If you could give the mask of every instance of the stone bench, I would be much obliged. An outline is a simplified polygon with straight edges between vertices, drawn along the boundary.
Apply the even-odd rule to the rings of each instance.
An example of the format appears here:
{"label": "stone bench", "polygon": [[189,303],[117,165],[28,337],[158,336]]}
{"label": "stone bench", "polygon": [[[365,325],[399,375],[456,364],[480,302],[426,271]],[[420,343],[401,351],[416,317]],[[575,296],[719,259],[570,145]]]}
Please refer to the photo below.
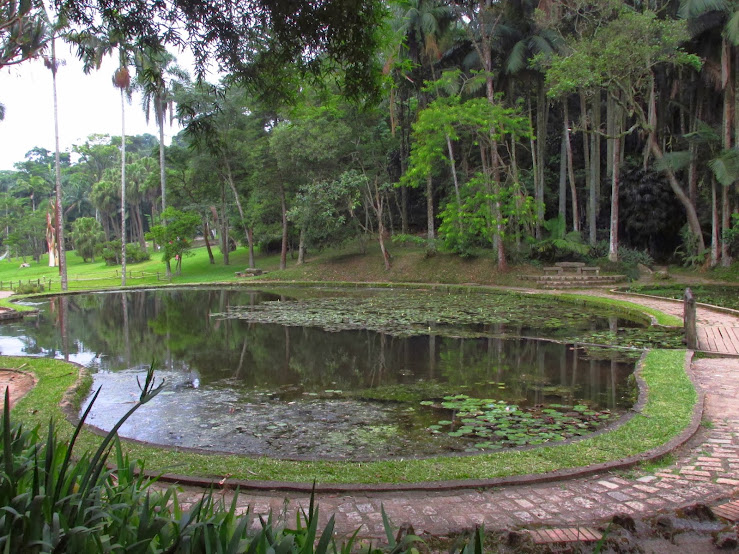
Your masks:
{"label": "stone bench", "polygon": [[563,268],[555,266],[551,266],[553,267],[544,267],[543,270],[545,274],[549,274],[553,273],[556,274],[560,274],[563,272]]}

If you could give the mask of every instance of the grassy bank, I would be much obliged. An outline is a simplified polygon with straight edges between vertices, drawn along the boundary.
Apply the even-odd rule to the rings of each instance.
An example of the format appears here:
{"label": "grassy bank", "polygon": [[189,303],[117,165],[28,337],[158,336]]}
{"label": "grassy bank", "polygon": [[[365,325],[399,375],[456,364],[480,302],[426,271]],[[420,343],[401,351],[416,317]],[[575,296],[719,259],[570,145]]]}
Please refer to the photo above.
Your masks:
{"label": "grassy bank", "polygon": [[[125,448],[131,457],[146,461],[146,468],[153,471],[216,477],[228,476],[246,480],[279,480],[328,483],[388,483],[464,479],[482,479],[530,473],[539,473],[620,459],[661,445],[677,435],[688,425],[697,396],[684,370],[684,351],[659,351],[648,353],[642,372],[649,390],[648,400],[642,412],[615,430],[570,444],[537,448],[532,450],[500,452],[482,455],[353,463],[336,461],[300,462],[226,455],[210,455],[180,452],[125,442]],[[34,372],[39,380],[38,386],[18,403],[13,413],[28,426],[38,426],[43,434],[50,416],[59,422],[59,433],[66,437],[70,436],[73,428],[69,423],[61,423],[64,418],[59,403],[66,390],[77,380],[77,367],[60,361],[34,358],[2,358],[5,366]],[[79,441],[83,448],[90,449],[99,443],[99,438],[86,430]]]}

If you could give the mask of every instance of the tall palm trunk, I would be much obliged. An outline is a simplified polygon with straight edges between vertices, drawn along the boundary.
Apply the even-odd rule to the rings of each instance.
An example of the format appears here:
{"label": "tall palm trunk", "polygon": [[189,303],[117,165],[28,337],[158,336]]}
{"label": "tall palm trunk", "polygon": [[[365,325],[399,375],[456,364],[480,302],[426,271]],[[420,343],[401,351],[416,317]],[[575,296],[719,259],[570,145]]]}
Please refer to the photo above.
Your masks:
{"label": "tall palm trunk", "polygon": [[540,224],[544,221],[545,214],[544,193],[546,146],[549,107],[543,82],[539,81],[536,122],[536,158],[538,161],[538,165],[536,169],[537,177],[537,188],[535,196],[537,204],[537,211],[536,234],[537,238],[541,238],[541,228]]}
{"label": "tall palm trunk", "polygon": [[609,261],[614,262],[618,262],[618,252],[619,240],[618,236],[619,216],[619,198],[620,176],[621,144],[622,145],[620,134],[622,117],[620,106],[611,98],[609,118],[613,123],[611,127],[613,134],[609,135],[610,150],[612,158],[610,162],[611,170],[611,198],[609,242]]}
{"label": "tall palm trunk", "polygon": [[126,177],[125,171],[126,159],[125,141],[126,143],[125,124],[125,95],[124,88],[121,88],[120,94],[121,96],[121,184],[121,263],[122,270],[121,281],[121,286],[126,286],[126,273],[127,269],[126,262]]}
{"label": "tall palm trunk", "polygon": [[564,112],[564,130],[565,144],[567,155],[567,165],[568,177],[571,193],[572,214],[573,224],[573,231],[580,232],[580,222],[578,204],[578,198],[575,179],[574,175],[573,156],[570,138],[570,130],[568,112],[567,99],[563,100]]}
{"label": "tall palm trunk", "polygon": [[52,74],[54,113],[55,145],[55,176],[56,226],[59,268],[61,287],[61,291],[67,291],[68,287],[66,256],[64,240],[62,199],[60,159],[59,132],[58,119],[58,102],[56,81],[57,65],[55,43],[54,35],[51,40],[52,56]]}
{"label": "tall palm trunk", "polygon": [[[159,147],[160,169],[161,198],[162,214],[164,214],[166,207],[166,172],[165,159],[164,136],[164,107],[161,99],[158,95],[155,99],[155,109],[159,133]],[[169,259],[165,260],[166,270],[166,276],[168,279],[172,277],[171,264]],[[162,219],[162,225],[166,226],[166,220]]]}

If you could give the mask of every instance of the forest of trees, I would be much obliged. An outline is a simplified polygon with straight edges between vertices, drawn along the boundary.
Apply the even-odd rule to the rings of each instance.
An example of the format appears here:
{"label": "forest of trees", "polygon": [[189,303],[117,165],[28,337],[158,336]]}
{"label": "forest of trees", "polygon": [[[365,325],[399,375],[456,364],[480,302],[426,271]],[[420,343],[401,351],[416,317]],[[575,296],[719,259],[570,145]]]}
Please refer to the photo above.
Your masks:
{"label": "forest of trees", "polygon": [[[123,3],[132,10],[118,19],[91,19],[97,9],[119,4],[111,0],[67,1],[54,18],[43,11],[12,12],[5,2],[0,19],[11,22],[0,29],[0,68],[42,55],[55,75],[54,39],[72,43],[91,72],[104,55],[115,55],[120,62],[113,82],[121,91],[121,110],[142,109],[154,116],[160,136],[92,136],[68,152],[56,153],[36,147],[11,171],[0,172],[0,215],[3,250],[37,258],[49,249],[76,248],[63,240],[74,228],[81,246],[86,228],[102,241],[134,242],[145,252],[147,234],[156,224],[168,225],[162,213],[196,214],[213,263],[228,261],[234,244],[249,248],[249,265],[253,267],[255,252],[280,252],[283,269],[290,249],[301,264],[307,251],[352,241],[378,240],[388,268],[392,243],[411,242],[468,256],[493,255],[502,271],[510,263],[594,253],[615,263],[626,249],[645,253],[643,259],[699,265],[730,265],[739,245],[739,3],[729,0],[624,2],[617,0],[521,0],[501,1],[393,0],[385,2],[307,2],[294,14],[281,13],[282,2],[266,2],[266,12],[244,1],[242,9],[255,17],[254,29],[241,28],[214,8],[206,17],[198,0],[174,2],[184,11],[160,16],[192,18],[191,40],[200,68],[211,53],[226,75],[215,85],[187,75],[153,37],[162,31],[130,15],[148,0]],[[172,116],[185,128],[166,148],[163,144],[163,128]],[[143,107],[128,106],[125,96],[134,86],[143,92]],[[210,28],[222,29],[217,40],[203,31]],[[185,37],[164,34],[174,44]]]}

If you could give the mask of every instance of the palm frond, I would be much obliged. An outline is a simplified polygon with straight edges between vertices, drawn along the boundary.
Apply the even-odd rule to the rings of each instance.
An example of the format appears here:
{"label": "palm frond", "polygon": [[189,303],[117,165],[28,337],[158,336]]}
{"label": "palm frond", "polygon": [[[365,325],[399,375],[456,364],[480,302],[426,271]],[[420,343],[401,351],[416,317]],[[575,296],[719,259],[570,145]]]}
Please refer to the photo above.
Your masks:
{"label": "palm frond", "polygon": [[682,0],[678,12],[679,17],[686,19],[692,19],[713,11],[720,11],[727,12],[729,9],[729,3],[725,0]]}
{"label": "palm frond", "polygon": [[728,21],[724,30],[725,35],[730,42],[735,46],[739,45],[739,9],[733,13],[733,14]]}
{"label": "palm frond", "polygon": [[739,179],[739,151],[734,149],[725,150],[717,157],[709,161],[708,165],[719,183],[724,186],[730,186]]}
{"label": "palm frond", "polygon": [[676,151],[665,153],[664,156],[655,163],[655,169],[659,171],[671,170],[672,171],[679,171],[688,167],[691,160],[691,152],[686,150],[687,151]]}
{"label": "palm frond", "polygon": [[519,41],[512,48],[509,55],[506,60],[504,68],[504,72],[508,74],[514,74],[527,67],[528,50],[525,41]]}

